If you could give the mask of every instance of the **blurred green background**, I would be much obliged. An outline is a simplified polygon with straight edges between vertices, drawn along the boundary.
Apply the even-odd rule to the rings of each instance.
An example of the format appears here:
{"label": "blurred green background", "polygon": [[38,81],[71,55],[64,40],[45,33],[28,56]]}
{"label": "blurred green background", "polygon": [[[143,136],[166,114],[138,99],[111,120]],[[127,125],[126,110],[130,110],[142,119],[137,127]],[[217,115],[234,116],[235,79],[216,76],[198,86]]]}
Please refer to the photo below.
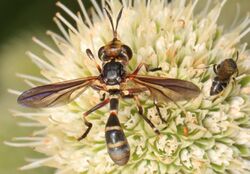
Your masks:
{"label": "blurred green background", "polygon": [[[0,101],[1,111],[0,122],[1,126],[0,137],[0,174],[17,174],[21,173],[26,174],[42,174],[53,173],[53,169],[44,168],[28,171],[19,171],[18,168],[26,163],[24,158],[29,157],[33,157],[40,156],[30,149],[24,148],[15,148],[6,146],[1,142],[11,140],[11,137],[26,136],[31,134],[32,130],[18,126],[16,122],[21,120],[13,117],[12,117],[9,111],[11,109],[20,109],[16,103],[16,97],[6,92],[8,88],[22,90],[27,88],[23,81],[15,76],[16,73],[21,73],[39,75],[39,70],[33,65],[25,54],[26,50],[31,50],[39,55],[42,50],[31,41],[31,36],[36,36],[50,45],[53,45],[48,36],[44,35],[47,29],[59,32],[52,20],[55,12],[59,10],[55,5],[56,0],[0,0],[0,19],[1,23],[0,32]],[[219,23],[229,27],[236,13],[236,5],[237,3],[241,6],[240,17],[244,17],[250,10],[250,0],[228,0],[228,1],[224,8]],[[75,12],[79,10],[76,0],[62,0],[62,2]],[[248,34],[242,41],[250,43],[250,35]],[[206,3],[206,0],[201,0],[199,4]],[[89,0],[84,0],[84,3],[90,4]]]}

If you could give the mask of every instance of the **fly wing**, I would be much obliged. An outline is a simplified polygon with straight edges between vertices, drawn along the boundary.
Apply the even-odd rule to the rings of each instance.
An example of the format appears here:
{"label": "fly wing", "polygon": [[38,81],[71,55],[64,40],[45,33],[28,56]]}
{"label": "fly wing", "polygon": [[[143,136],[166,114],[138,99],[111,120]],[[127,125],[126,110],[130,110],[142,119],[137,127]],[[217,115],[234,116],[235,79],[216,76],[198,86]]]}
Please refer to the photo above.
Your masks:
{"label": "fly wing", "polygon": [[41,86],[36,87],[31,89],[24,92],[18,97],[17,102],[22,105],[28,107],[37,108],[41,108],[54,106],[66,104],[70,102],[80,95],[86,88],[87,87],[96,80],[97,80],[97,77],[86,77],[88,78],[83,78],[72,80]]}
{"label": "fly wing", "polygon": [[156,77],[146,76],[136,75],[138,76],[133,76],[133,81],[141,85],[145,86],[150,90],[151,94],[157,101],[162,102],[173,102],[183,100],[189,100],[196,97],[200,94],[200,90],[196,85],[191,82],[183,80],[177,79],[168,78]]}

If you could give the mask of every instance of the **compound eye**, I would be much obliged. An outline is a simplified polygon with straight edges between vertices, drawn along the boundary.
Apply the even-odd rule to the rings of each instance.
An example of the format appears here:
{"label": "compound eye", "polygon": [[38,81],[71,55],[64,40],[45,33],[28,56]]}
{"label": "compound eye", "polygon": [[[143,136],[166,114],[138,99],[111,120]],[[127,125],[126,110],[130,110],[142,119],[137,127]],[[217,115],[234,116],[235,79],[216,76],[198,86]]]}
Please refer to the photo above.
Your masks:
{"label": "compound eye", "polygon": [[124,49],[129,59],[131,59],[133,55],[133,53],[131,49],[131,48],[126,45],[122,45],[123,51]]}
{"label": "compound eye", "polygon": [[100,48],[98,52],[98,56],[100,60],[102,60],[104,55],[104,46]]}

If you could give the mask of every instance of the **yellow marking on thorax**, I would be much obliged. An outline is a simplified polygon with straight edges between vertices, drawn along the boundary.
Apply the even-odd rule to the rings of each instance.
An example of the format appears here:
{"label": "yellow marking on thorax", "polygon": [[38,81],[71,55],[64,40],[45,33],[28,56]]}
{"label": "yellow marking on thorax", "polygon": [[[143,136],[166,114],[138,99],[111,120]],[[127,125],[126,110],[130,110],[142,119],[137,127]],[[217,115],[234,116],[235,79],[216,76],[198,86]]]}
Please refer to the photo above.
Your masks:
{"label": "yellow marking on thorax", "polygon": [[120,85],[108,85],[106,86],[107,90],[120,90]]}
{"label": "yellow marking on thorax", "polygon": [[124,95],[129,95],[130,94],[128,90],[123,90],[122,93]]}

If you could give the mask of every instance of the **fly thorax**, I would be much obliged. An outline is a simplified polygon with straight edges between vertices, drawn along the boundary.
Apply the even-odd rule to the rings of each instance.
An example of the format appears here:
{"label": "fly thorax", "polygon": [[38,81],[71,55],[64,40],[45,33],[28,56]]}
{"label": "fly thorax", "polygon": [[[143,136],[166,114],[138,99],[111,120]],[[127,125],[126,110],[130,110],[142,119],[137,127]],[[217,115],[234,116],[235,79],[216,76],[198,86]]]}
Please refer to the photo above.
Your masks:
{"label": "fly thorax", "polygon": [[112,61],[107,63],[103,66],[103,68],[102,77],[104,82],[108,85],[115,85],[120,84],[123,79],[123,78],[125,74],[124,68],[122,64],[119,62]]}

